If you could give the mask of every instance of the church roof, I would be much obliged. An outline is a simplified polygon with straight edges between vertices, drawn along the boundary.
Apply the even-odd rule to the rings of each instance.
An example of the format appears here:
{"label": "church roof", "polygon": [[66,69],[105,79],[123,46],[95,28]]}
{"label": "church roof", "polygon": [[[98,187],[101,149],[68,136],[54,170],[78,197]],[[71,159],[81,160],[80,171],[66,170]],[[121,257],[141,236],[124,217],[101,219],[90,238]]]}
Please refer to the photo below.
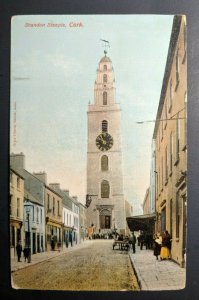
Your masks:
{"label": "church roof", "polygon": [[106,56],[102,57],[102,60],[101,58],[100,63],[105,62],[111,62],[110,58],[105,55]]}

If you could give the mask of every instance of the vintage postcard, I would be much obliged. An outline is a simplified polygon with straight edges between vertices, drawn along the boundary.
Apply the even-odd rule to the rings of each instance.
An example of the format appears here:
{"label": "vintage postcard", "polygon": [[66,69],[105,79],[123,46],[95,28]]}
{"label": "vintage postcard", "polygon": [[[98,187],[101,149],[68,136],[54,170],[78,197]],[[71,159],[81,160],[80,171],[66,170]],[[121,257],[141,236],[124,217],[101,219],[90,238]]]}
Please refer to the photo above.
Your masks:
{"label": "vintage postcard", "polygon": [[179,290],[186,286],[186,246],[187,168],[187,41],[186,15],[16,15],[11,18],[11,89],[10,108],[10,260],[12,287],[16,289],[51,290],[98,291]]}

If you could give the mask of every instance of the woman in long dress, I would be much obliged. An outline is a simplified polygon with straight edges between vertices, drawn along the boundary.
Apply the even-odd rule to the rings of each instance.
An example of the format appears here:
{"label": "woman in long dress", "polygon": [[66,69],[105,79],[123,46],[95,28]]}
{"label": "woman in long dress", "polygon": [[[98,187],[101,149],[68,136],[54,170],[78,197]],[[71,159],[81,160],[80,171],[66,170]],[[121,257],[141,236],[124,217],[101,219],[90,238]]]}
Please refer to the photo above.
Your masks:
{"label": "woman in long dress", "polygon": [[162,245],[160,255],[160,259],[162,260],[169,259],[170,257],[170,251],[169,247],[170,239],[166,233],[167,232],[164,232],[162,238]]}
{"label": "woman in long dress", "polygon": [[162,240],[161,236],[158,234],[157,233],[154,237],[154,256],[156,256],[156,260],[158,260],[158,256],[160,255]]}

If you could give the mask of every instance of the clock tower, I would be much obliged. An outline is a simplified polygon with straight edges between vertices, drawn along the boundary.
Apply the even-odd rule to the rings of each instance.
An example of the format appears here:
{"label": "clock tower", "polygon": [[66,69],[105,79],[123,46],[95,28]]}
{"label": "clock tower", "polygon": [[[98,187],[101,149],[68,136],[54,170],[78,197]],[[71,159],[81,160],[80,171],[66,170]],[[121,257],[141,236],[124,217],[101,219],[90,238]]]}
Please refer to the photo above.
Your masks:
{"label": "clock tower", "polygon": [[123,192],[122,155],[121,134],[121,112],[120,105],[116,103],[115,94],[115,82],[113,69],[111,59],[106,55],[107,51],[103,51],[105,55],[101,59],[97,71],[97,75],[94,87],[94,104],[88,105],[88,137],[87,160],[87,194],[92,196],[89,198],[92,199],[86,210],[87,226],[93,225],[95,229],[95,233],[106,233],[111,232],[115,229],[119,232],[124,234],[126,229],[125,202]]}

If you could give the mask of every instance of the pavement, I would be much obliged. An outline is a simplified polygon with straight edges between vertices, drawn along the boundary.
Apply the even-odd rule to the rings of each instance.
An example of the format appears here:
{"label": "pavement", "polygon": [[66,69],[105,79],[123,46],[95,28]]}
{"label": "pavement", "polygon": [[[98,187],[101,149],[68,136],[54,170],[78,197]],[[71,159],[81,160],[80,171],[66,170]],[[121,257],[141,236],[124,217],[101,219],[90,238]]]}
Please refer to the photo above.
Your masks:
{"label": "pavement", "polygon": [[140,286],[141,290],[147,291],[169,290],[177,290],[185,288],[186,276],[186,268],[181,268],[178,264],[171,260],[156,260],[156,258],[153,254],[153,250],[140,250],[140,247],[136,246],[136,253],[133,253],[132,248],[129,252],[129,255]]}
{"label": "pavement", "polygon": [[87,246],[88,242],[88,240],[85,240],[85,241],[79,244],[72,246],[74,247],[64,248],[59,250],[49,251],[33,254],[31,256],[31,262],[29,263],[24,261],[24,257],[22,253],[21,261],[19,262],[18,263],[17,257],[11,258],[11,272],[14,272],[21,269],[26,268],[31,266],[53,258],[63,254],[66,253],[68,253]]}

